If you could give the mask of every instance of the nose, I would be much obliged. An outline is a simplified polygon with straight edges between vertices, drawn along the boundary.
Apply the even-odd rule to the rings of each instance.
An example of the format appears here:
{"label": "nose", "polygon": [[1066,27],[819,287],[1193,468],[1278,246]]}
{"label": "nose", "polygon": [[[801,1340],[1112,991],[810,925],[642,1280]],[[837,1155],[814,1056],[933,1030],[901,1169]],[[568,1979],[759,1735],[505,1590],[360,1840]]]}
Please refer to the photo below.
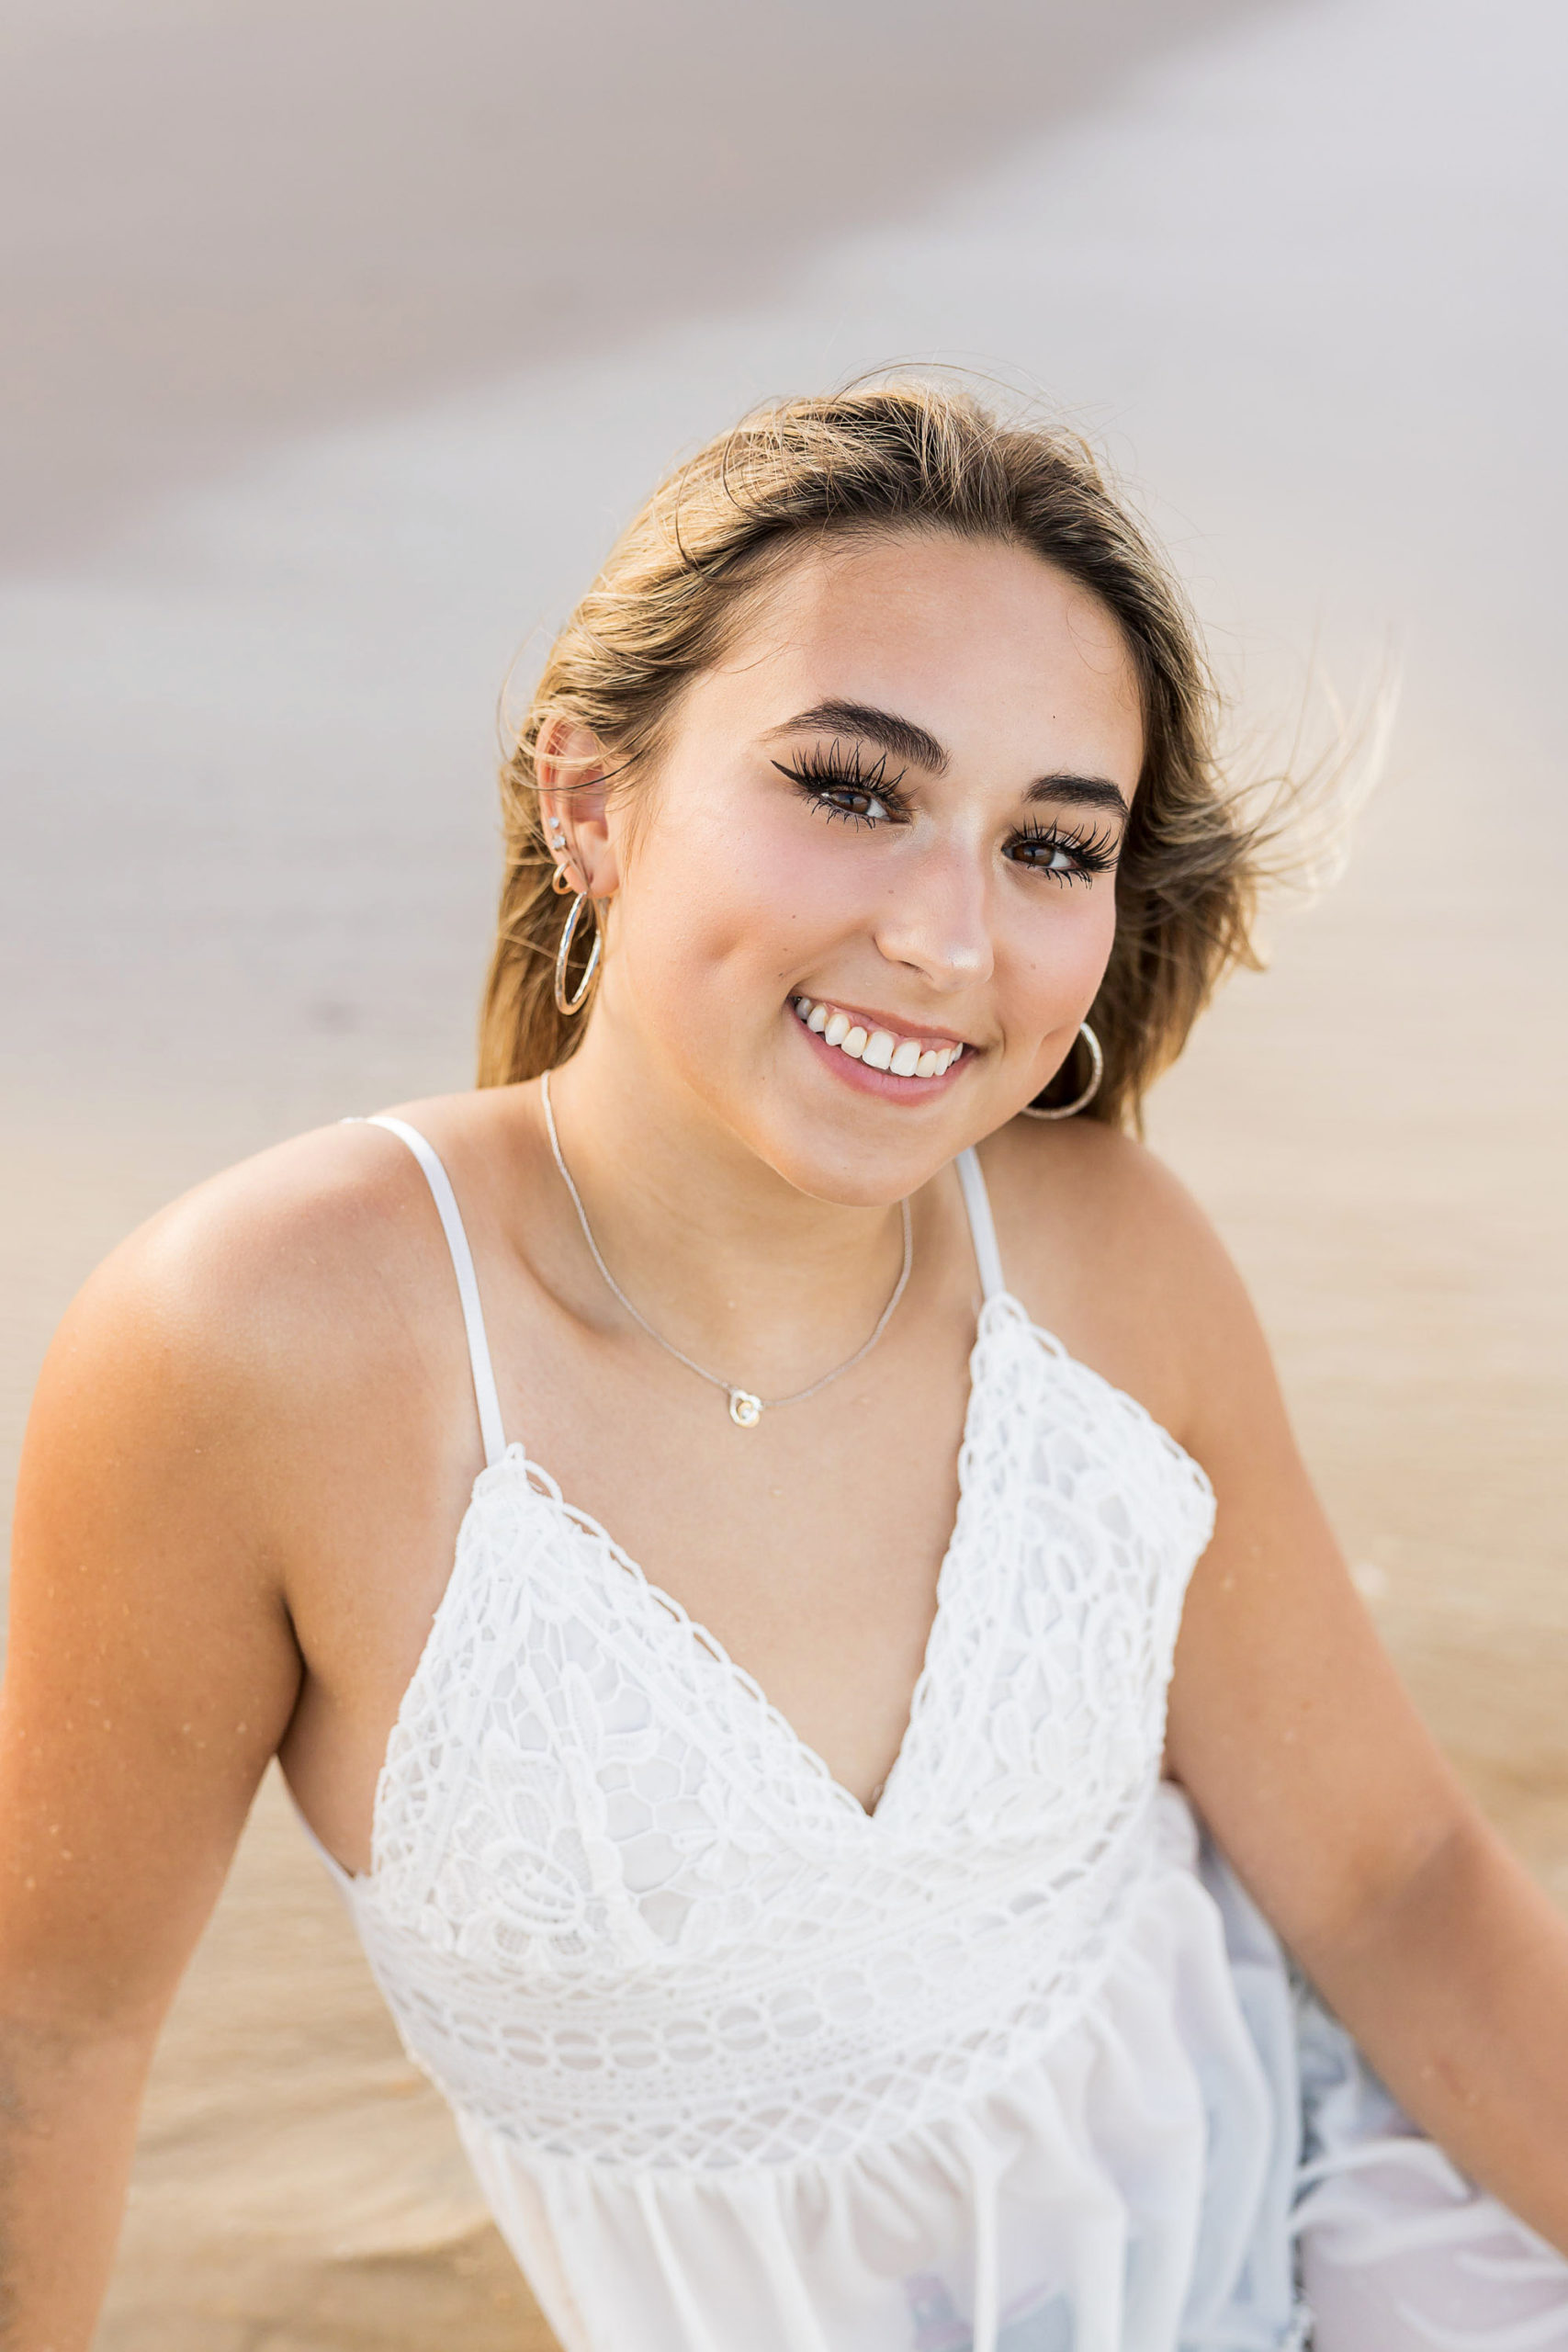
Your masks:
{"label": "nose", "polygon": [[987,979],[993,971],[995,956],[988,919],[988,879],[984,858],[977,848],[950,835],[937,835],[921,843],[908,862],[901,862],[874,929],[875,943],[885,958],[917,973],[934,989],[949,993]]}

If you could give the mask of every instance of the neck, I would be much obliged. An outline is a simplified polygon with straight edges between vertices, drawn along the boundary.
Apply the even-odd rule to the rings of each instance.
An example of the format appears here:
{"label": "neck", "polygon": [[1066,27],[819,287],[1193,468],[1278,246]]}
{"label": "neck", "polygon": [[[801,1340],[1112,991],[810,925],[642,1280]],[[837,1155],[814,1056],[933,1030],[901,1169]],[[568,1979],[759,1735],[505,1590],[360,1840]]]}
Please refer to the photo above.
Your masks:
{"label": "neck", "polygon": [[561,1150],[603,1257],[615,1279],[660,1336],[722,1377],[768,1396],[784,1393],[815,1380],[864,1340],[891,1295],[903,1256],[900,1205],[848,1206],[806,1195],[749,1148],[676,1074],[657,1067],[637,1042],[626,1051],[613,1022],[600,1019],[573,1059],[553,1077],[550,1089]]}

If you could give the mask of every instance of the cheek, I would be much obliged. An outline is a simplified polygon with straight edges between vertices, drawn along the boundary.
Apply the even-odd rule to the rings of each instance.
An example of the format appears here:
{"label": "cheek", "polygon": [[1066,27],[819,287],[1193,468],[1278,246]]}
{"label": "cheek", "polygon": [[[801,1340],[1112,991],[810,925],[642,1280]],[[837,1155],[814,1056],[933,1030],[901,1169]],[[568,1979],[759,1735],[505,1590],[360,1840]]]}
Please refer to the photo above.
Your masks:
{"label": "cheek", "polygon": [[852,846],[826,824],[802,825],[793,811],[752,816],[744,827],[696,820],[659,829],[635,869],[626,896],[624,940],[637,985],[662,989],[675,972],[685,989],[731,989],[749,981],[773,988],[832,938],[865,921],[865,890]]}
{"label": "cheek", "polygon": [[1116,923],[1114,894],[1107,876],[1089,888],[1041,885],[1053,895],[1053,903],[1043,910],[1030,910],[1013,927],[1006,966],[1014,1022],[1022,1032],[1039,1036],[1084,1017],[1099,988],[1113,944]]}

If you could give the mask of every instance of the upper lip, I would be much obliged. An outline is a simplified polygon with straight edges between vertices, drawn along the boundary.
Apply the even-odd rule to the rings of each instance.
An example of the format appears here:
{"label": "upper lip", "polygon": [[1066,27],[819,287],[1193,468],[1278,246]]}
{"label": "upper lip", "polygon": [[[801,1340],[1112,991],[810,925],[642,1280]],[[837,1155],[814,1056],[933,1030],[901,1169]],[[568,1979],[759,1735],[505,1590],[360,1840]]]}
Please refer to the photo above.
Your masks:
{"label": "upper lip", "polygon": [[971,1041],[956,1033],[930,1025],[914,1019],[880,1011],[873,1011],[826,992],[819,994],[801,988],[794,992],[795,999],[807,994],[813,1003],[825,1003],[870,1031],[879,1028],[899,1038],[918,1040],[935,1048],[946,1046],[971,1046]]}

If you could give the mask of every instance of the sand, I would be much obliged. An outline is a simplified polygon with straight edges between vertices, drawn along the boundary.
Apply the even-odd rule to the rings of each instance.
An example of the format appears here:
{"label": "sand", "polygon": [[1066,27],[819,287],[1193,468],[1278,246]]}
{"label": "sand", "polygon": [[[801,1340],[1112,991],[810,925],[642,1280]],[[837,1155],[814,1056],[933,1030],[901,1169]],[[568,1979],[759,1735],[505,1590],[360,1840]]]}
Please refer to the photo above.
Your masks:
{"label": "sand", "polygon": [[[1214,1214],[1259,1297],[1309,1458],[1414,1693],[1493,1816],[1568,1905],[1568,1590],[1561,1542],[1568,1236],[1564,1191],[1567,836],[1555,691],[1565,349],[1546,306],[1568,180],[1559,136],[1568,34],[1543,0],[1474,14],[1457,0],[1277,7],[935,8],[894,44],[886,11],[832,12],[837,77],[816,108],[773,11],[528,15],[481,6],[220,10],[209,0],[149,0],[133,35],[96,0],[11,12],[6,164],[27,198],[11,414],[27,434],[22,548],[0,580],[0,639],[10,666],[3,922],[0,1204],[0,1471],[8,1476],[47,1331],[94,1259],[172,1192],[281,1133],[464,1080],[494,869],[488,766],[492,697],[519,641],[561,611],[628,505],[671,453],[758,394],[913,352],[1003,368],[1046,388],[1147,482],[1251,729],[1292,709],[1310,648],[1352,689],[1397,649],[1406,684],[1391,763],[1344,884],[1313,912],[1278,917],[1274,970],[1235,982],[1155,1102],[1150,1131]],[[328,2352],[328,2347],[524,2347],[549,2341],[479,2204],[441,2108],[400,2052],[330,1887],[270,1781],[160,2051],[101,2352]],[[66,89],[75,136],[50,135]]]}

